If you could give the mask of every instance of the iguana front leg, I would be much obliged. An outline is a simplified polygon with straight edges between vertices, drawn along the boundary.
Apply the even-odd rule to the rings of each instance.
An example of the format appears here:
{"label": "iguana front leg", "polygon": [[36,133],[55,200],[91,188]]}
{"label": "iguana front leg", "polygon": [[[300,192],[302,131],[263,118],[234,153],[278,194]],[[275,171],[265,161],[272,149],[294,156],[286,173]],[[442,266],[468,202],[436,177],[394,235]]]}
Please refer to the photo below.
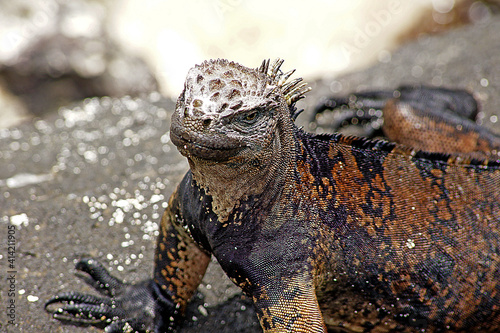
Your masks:
{"label": "iguana front leg", "polygon": [[76,292],[66,292],[57,295],[48,300],[45,306],[47,310],[53,314],[54,318],[69,322],[105,327],[107,332],[125,332],[129,331],[140,332],[148,331],[165,332],[171,329],[184,310],[187,303],[199,285],[209,262],[210,257],[194,243],[180,223],[182,219],[179,213],[177,190],[171,197],[167,208],[162,218],[156,253],[154,279],[144,281],[134,284],[127,284],[111,276],[95,259],[83,259],[76,265],[78,270],[85,272],[89,275],[88,282],[100,292],[102,296],[87,295]]}
{"label": "iguana front leg", "polygon": [[253,295],[253,300],[261,326],[266,333],[285,332],[327,332],[318,303],[314,287],[312,281],[307,274],[299,274],[285,279],[273,280],[269,279],[269,283],[258,286],[256,291]]}
{"label": "iguana front leg", "polygon": [[181,313],[183,313],[188,302],[191,298],[201,282],[210,260],[210,255],[199,247],[190,236],[180,211],[178,190],[172,195],[169,201],[169,205],[162,218],[160,230],[160,234],[157,240],[157,244],[155,256],[154,281],[166,295],[175,302]]}

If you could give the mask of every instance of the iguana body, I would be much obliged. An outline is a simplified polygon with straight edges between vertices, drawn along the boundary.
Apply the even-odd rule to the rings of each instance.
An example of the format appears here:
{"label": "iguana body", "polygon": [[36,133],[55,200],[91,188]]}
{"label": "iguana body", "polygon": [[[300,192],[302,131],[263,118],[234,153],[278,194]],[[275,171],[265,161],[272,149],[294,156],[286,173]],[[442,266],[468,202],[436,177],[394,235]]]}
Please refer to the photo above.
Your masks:
{"label": "iguana body", "polygon": [[[66,302],[56,314],[65,318],[74,315],[97,318],[109,323],[108,331],[120,331],[124,326],[143,329],[152,324],[157,332],[165,331],[185,307],[201,280],[211,255],[215,256],[226,273],[254,302],[264,332],[324,332],[328,329],[358,332],[425,331],[496,331],[500,329],[500,163],[422,152],[392,143],[335,135],[311,135],[296,127],[293,121],[297,114],[294,104],[307,90],[299,80],[285,83],[291,73],[280,72],[281,61],[251,69],[223,60],[204,62],[190,71],[172,119],[171,139],[190,163],[190,170],[172,196],[162,219],[155,260],[154,280],[135,286],[122,286],[92,260],[83,260],[79,266],[101,284],[113,298],[104,300],[109,308],[102,306],[103,299],[74,293],[62,294],[50,300],[47,305]],[[133,293],[141,304],[132,307],[124,301]],[[393,100],[395,108],[412,107]],[[495,150],[495,141],[484,150]]]}

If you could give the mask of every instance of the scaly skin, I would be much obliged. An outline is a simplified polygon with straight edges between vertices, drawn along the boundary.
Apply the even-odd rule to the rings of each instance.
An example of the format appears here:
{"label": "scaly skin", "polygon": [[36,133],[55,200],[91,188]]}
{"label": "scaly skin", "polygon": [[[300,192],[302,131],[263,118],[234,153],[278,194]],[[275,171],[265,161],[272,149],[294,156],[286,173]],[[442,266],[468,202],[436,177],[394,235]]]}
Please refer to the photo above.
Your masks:
{"label": "scaly skin", "polygon": [[[111,323],[108,330],[127,325],[140,331],[148,326],[159,332],[173,326],[170,318],[182,312],[200,282],[211,255],[215,256],[226,273],[254,302],[264,332],[321,332],[341,330],[355,332],[387,332],[500,331],[500,161],[471,160],[469,156],[452,156],[422,152],[393,143],[333,135],[311,135],[296,127],[293,121],[297,114],[294,104],[307,90],[300,80],[285,84],[290,73],[281,74],[281,62],[250,69],[222,59],[203,63],[190,71],[172,119],[171,136],[173,142],[189,161],[190,169],[173,195],[163,216],[155,261],[155,272],[150,293],[144,292],[146,301],[155,300],[154,320],[137,321],[138,315],[123,315],[113,319],[104,311],[85,311],[86,302],[81,295],[54,297],[48,304],[77,300],[76,308],[63,304],[58,314],[96,317],[100,315]],[[387,107],[405,111],[406,104],[394,100]],[[495,148],[482,144],[487,151]]]}
{"label": "scaly skin", "polygon": [[500,138],[479,125],[474,120],[478,111],[477,103],[470,94],[462,90],[451,90],[443,88],[431,88],[423,86],[410,87],[403,86],[394,91],[363,92],[349,95],[349,97],[332,97],[324,100],[317,107],[314,116],[329,109],[333,111],[347,107],[348,112],[344,109],[337,126],[334,130],[340,130],[343,122],[352,122],[353,118],[358,118],[356,123],[363,121],[370,121],[377,117],[375,110],[382,110],[383,120],[382,133],[390,141],[396,142],[416,149],[447,154],[460,154],[471,158],[484,159],[498,159],[500,155]]}

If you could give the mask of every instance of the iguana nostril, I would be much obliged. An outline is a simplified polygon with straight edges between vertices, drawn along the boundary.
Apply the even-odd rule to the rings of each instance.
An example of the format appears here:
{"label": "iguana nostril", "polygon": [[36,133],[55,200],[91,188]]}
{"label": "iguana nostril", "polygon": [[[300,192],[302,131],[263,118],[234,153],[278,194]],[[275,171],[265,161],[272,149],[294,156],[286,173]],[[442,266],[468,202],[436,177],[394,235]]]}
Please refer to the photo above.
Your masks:
{"label": "iguana nostril", "polygon": [[203,127],[208,128],[206,127],[210,126],[211,122],[211,119],[206,119],[201,123],[203,123]]}

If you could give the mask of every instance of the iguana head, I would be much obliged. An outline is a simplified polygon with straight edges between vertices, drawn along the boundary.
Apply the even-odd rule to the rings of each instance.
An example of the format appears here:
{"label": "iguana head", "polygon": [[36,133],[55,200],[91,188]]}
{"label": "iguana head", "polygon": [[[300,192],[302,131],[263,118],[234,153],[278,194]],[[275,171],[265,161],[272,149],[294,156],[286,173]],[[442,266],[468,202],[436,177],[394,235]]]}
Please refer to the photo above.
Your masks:
{"label": "iguana head", "polygon": [[210,60],[196,66],[189,71],[185,83],[184,89],[177,102],[176,110],[172,118],[171,139],[181,153],[189,158],[195,158],[220,162],[236,159],[242,161],[248,158],[250,162],[254,163],[260,152],[264,152],[274,144],[277,128],[283,119],[295,117],[294,103],[308,91],[301,79],[286,82],[294,71],[282,73],[280,68],[283,61],[278,59],[270,65],[269,61],[264,61],[258,69],[251,69],[226,60]]}
{"label": "iguana head", "polygon": [[290,166],[295,145],[293,120],[298,114],[293,104],[308,91],[301,79],[286,82],[293,72],[282,73],[280,67],[283,61],[278,59],[272,64],[265,60],[258,69],[251,69],[226,60],[211,60],[192,68],[188,73],[184,88],[177,102],[176,109],[172,117],[171,132],[171,139],[181,153],[188,158],[193,177],[197,184],[212,196],[212,209],[218,216],[220,222],[226,221],[233,208],[246,197],[263,193],[273,194],[269,187],[280,188],[272,184],[283,183]]}

